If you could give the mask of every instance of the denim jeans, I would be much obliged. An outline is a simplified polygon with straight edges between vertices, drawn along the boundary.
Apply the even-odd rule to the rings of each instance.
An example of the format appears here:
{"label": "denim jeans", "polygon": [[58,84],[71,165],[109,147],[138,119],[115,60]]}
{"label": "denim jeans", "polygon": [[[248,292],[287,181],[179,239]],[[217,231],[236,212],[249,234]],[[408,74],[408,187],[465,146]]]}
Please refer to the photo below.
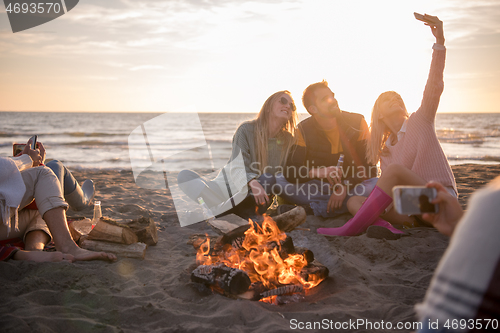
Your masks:
{"label": "denim jeans", "polygon": [[57,177],[60,183],[64,195],[71,194],[75,190],[78,183],[71,173],[63,164],[63,163],[57,160],[52,160],[45,165],[52,170]]}
{"label": "denim jeans", "polygon": [[356,195],[361,196],[368,196],[376,185],[378,178],[370,178],[355,186],[347,186],[347,194],[340,208],[327,213],[328,207],[328,203],[333,190],[329,183],[322,180],[316,179],[303,183],[294,184],[287,181],[283,174],[276,174],[276,186],[279,187],[279,194],[277,190],[273,191],[286,200],[299,205],[305,205],[309,204],[316,216],[321,216],[326,218],[338,216],[348,212],[346,204],[349,198]]}

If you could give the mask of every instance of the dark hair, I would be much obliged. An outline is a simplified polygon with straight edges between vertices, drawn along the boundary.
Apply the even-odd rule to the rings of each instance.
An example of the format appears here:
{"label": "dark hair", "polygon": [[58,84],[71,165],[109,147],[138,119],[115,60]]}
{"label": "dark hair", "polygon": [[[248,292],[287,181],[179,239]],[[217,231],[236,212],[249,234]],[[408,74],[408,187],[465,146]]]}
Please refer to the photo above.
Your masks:
{"label": "dark hair", "polygon": [[309,107],[315,104],[315,91],[321,88],[328,88],[328,82],[325,80],[310,85],[305,89],[303,93],[302,100],[304,106],[309,113]]}

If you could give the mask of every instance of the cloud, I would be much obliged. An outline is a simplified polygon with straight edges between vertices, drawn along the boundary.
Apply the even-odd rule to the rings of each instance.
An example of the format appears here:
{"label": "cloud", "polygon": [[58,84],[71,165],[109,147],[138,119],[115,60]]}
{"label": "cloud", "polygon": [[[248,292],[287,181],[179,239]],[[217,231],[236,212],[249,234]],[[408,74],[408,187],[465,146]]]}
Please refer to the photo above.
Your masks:
{"label": "cloud", "polygon": [[500,45],[500,3],[495,0],[462,1],[456,0],[449,0],[446,7],[442,10],[448,17],[445,22],[445,28],[449,33],[448,39],[461,48],[482,48]]}
{"label": "cloud", "polygon": [[132,71],[142,70],[157,69],[165,69],[165,67],[164,66],[156,65],[138,65],[140,66],[136,66],[129,69]]}
{"label": "cloud", "polygon": [[103,76],[95,76],[89,75],[91,76],[86,76],[84,77],[91,80],[104,81],[115,81],[119,79],[117,77]]}

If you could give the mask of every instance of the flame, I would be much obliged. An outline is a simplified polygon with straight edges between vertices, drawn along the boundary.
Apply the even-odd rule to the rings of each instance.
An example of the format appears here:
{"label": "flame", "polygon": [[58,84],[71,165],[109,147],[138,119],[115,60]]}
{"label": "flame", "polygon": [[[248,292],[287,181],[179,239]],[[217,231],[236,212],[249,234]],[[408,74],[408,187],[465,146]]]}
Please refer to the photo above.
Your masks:
{"label": "flame", "polygon": [[[227,266],[243,270],[248,274],[252,283],[261,282],[267,289],[273,289],[282,285],[293,284],[302,284],[305,289],[310,289],[318,285],[324,279],[313,276],[303,276],[302,270],[308,263],[302,254],[289,254],[286,258],[282,259],[280,255],[281,247],[281,242],[287,239],[286,234],[280,231],[273,219],[265,215],[262,227],[258,224],[250,220],[250,227],[245,233],[245,237],[240,250],[233,247],[227,248],[227,251],[221,251],[216,258],[210,255],[210,241],[208,238],[200,247],[197,254],[197,263],[207,265],[215,263],[223,263]],[[262,300],[268,302],[273,303],[275,299],[275,295]]]}
{"label": "flame", "polygon": [[196,260],[198,263],[201,262],[206,265],[211,265],[212,263],[212,259],[210,255],[209,256],[210,250],[210,239],[206,233],[206,241],[201,244],[198,251],[196,256]]}

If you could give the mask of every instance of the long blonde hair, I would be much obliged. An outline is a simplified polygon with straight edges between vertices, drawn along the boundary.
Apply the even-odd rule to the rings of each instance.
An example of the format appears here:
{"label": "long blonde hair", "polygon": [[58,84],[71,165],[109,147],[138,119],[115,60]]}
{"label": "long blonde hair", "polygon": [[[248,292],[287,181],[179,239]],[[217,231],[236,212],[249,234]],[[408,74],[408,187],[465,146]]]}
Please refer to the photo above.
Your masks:
{"label": "long blonde hair", "polygon": [[[257,116],[254,131],[254,135],[257,151],[257,162],[261,173],[267,165],[268,159],[268,146],[270,118],[273,105],[283,94],[287,94],[291,99],[294,104],[294,102],[290,92],[286,90],[282,91],[279,91],[270,96],[264,103],[260,111]],[[294,135],[298,117],[297,112],[292,110],[292,115],[276,137],[278,141],[283,147],[281,151],[280,161],[280,165],[284,166],[287,160],[289,151],[294,143]]]}
{"label": "long blonde hair", "polygon": [[377,164],[381,156],[387,152],[385,144],[391,133],[389,129],[380,118],[381,114],[381,104],[387,101],[394,101],[401,105],[405,112],[407,117],[409,116],[404,103],[400,95],[393,91],[387,91],[378,96],[373,107],[371,118],[370,131],[370,135],[366,149],[368,163]]}

